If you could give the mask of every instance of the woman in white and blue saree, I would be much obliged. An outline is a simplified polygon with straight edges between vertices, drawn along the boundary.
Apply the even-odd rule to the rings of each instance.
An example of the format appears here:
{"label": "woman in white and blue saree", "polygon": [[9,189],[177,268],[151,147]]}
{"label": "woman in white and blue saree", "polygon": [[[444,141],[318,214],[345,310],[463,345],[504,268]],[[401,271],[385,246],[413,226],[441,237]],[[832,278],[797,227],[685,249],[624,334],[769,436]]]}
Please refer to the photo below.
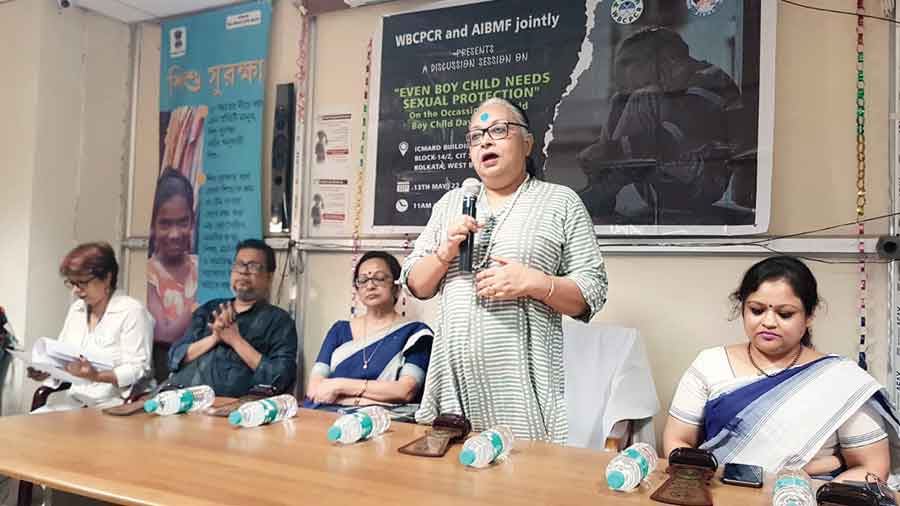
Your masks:
{"label": "woman in white and blue saree", "polygon": [[881,385],[852,361],[833,355],[824,355],[811,348],[809,328],[818,300],[816,281],[809,269],[796,258],[779,256],[756,263],[745,275],[740,287],[732,296],[742,316],[748,343],[711,348],[701,352],[682,378],[673,400],[663,439],[666,452],[685,446],[707,449],[715,454],[720,464],[731,462],[759,465],[772,474],[784,466],[802,467],[817,478],[864,481],[869,472],[885,480],[890,470],[890,447],[895,443],[898,424],[884,398]]}
{"label": "woman in white and blue saree", "polygon": [[360,406],[374,404],[391,405],[395,414],[413,413],[420,398],[422,387],[428,367],[433,336],[432,330],[425,323],[406,321],[395,310],[399,289],[400,265],[396,258],[385,252],[373,251],[364,254],[354,269],[354,284],[358,301],[366,308],[365,313],[350,320],[336,321],[326,336],[310,375],[304,407],[331,410],[341,410],[348,406]]}

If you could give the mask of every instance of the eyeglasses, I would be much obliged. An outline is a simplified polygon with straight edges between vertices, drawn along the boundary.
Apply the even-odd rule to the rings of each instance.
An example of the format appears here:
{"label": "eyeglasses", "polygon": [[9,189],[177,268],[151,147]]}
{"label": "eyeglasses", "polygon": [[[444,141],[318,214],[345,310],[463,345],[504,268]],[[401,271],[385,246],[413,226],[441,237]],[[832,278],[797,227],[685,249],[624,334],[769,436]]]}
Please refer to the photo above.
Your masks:
{"label": "eyeglasses", "polygon": [[237,261],[232,264],[231,270],[236,273],[240,273],[259,274],[265,270],[265,265],[261,263],[255,262],[243,262]]}
{"label": "eyeglasses", "polygon": [[97,277],[92,276],[83,280],[76,280],[66,279],[62,282],[67,289],[71,290],[76,287],[81,291],[85,290],[86,286]]}
{"label": "eyeglasses", "polygon": [[362,288],[371,281],[376,287],[383,287],[389,284],[389,283],[393,278],[386,276],[381,275],[377,275],[372,277],[368,277],[362,276],[357,278],[354,282],[357,288]]}
{"label": "eyeglasses", "polygon": [[527,125],[520,123],[508,121],[498,121],[486,128],[480,129],[470,129],[466,134],[465,138],[469,146],[476,146],[481,143],[485,134],[494,140],[501,140],[507,138],[509,134],[509,126],[512,125],[527,129]]}

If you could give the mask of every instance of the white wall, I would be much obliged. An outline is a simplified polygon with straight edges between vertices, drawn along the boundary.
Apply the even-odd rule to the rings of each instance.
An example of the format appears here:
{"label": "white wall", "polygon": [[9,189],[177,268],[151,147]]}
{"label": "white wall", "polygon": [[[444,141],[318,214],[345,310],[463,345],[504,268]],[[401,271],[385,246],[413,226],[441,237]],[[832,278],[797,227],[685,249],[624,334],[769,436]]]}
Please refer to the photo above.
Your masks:
{"label": "white wall", "polygon": [[[0,285],[4,294],[1,304],[6,308],[10,320],[18,333],[26,332],[28,282],[26,274],[29,263],[29,249],[32,187],[34,178],[33,171],[35,152],[36,119],[34,112],[37,100],[36,84],[38,79],[37,51],[39,30],[38,6],[36,2],[13,2],[0,5],[0,31],[6,40],[16,40],[16,44],[0,44],[0,60],[11,69],[16,69],[17,79],[0,79],[0,110],[5,111],[5,120],[0,122],[0,149],[4,154],[0,172],[4,184],[0,185],[0,229],[4,238],[0,243]],[[6,404],[16,396],[10,393],[14,382],[10,382],[10,386],[4,387]],[[7,412],[1,405],[0,410]]]}
{"label": "white wall", "polygon": [[[57,335],[70,299],[58,275],[59,261],[66,252],[81,241],[104,240],[116,246],[122,234],[122,179],[125,172],[126,134],[128,117],[130,62],[130,30],[127,25],[77,9],[57,10],[54,0],[30,0],[0,4],[0,32],[9,43],[0,48],[0,61],[11,62],[23,79],[5,79],[0,86],[0,106],[13,112],[14,121],[0,124],[4,145],[3,179],[13,184],[2,186],[3,208],[0,224],[4,236],[0,249],[4,303],[9,306],[10,320],[27,347],[36,337]],[[24,411],[35,384],[22,384],[25,371],[13,366],[10,376],[11,388],[4,391],[5,402],[14,411]]]}

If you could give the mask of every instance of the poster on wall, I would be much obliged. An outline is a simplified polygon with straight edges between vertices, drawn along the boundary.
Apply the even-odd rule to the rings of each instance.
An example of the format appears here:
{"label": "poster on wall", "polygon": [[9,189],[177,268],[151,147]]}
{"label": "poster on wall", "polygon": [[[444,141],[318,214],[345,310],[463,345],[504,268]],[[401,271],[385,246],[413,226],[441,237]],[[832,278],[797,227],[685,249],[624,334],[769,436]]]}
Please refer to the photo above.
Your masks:
{"label": "poster on wall", "polygon": [[441,8],[383,16],[373,57],[372,101],[370,108],[368,159],[370,173],[366,195],[366,231],[378,234],[416,233],[427,223],[432,205],[448,190],[475,176],[464,137],[473,108],[489,97],[502,97],[518,103],[526,112],[537,143],[532,153],[541,179],[571,187],[581,196],[600,235],[734,235],[766,232],[770,215],[774,92],[775,4],[758,0],[697,1],[598,1],[496,0],[492,1],[443,3]]}
{"label": "poster on wall", "polygon": [[346,110],[316,114],[313,133],[314,148],[311,169],[308,221],[306,229],[311,237],[344,237],[352,233],[352,216],[357,190],[355,165],[350,156],[351,148],[352,114]]}
{"label": "poster on wall", "polygon": [[230,271],[235,245],[244,238],[262,238],[261,197],[262,121],[265,73],[272,5],[267,1],[258,1],[167,21],[162,26],[160,101],[160,164],[151,217],[148,268],[148,306],[157,321],[155,341],[169,343],[182,337],[195,307],[213,298],[231,296]]}

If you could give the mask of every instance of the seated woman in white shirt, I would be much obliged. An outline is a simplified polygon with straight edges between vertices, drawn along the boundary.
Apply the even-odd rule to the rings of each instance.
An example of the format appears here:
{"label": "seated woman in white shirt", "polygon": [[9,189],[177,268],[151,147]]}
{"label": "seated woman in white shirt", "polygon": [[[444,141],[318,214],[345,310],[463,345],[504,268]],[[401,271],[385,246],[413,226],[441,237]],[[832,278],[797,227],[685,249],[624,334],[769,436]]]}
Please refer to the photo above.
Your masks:
{"label": "seated woman in white shirt", "polygon": [[[101,352],[111,357],[114,366],[111,370],[99,371],[83,358],[68,364],[66,369],[70,374],[86,379],[88,383],[74,385],[62,395],[51,396],[46,406],[33,412],[59,411],[89,406],[108,407],[122,404],[131,394],[136,384],[147,384],[143,381],[151,375],[151,352],[153,332],[153,319],[144,306],[136,299],[115,292],[117,283],[118,267],[113,249],[108,243],[98,242],[79,245],[66,255],[60,264],[60,273],[64,278],[64,283],[77,299],[71,304],[58,339],[87,352]],[[46,373],[28,368],[28,377],[54,387],[59,384]]]}
{"label": "seated woman in white shirt", "polygon": [[794,257],[779,256],[760,261],[747,271],[739,288],[732,295],[736,311],[741,313],[747,342],[702,350],[680,381],[671,406],[663,437],[663,444],[666,454],[679,447],[698,447],[713,451],[720,464],[731,462],[761,465],[766,472],[776,472],[783,466],[803,467],[808,474],[825,479],[865,481],[868,472],[885,480],[890,468],[889,432],[896,435],[897,423],[886,403],[881,385],[852,361],[835,355],[824,355],[813,348],[809,329],[819,300],[816,280],[805,264]]}

